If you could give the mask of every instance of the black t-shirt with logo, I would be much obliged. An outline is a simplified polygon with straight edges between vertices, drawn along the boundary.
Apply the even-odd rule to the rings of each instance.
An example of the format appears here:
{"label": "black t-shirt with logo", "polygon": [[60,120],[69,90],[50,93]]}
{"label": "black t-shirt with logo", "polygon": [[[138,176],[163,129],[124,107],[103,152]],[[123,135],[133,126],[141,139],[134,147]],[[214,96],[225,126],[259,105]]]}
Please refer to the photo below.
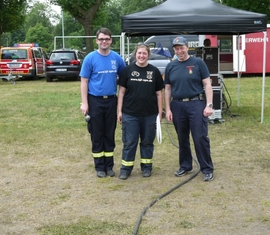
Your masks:
{"label": "black t-shirt with logo", "polygon": [[145,67],[140,67],[133,63],[126,67],[125,67],[120,76],[119,85],[125,87],[126,91],[123,99],[123,103],[122,112],[129,115],[136,116],[147,116],[151,115],[158,114],[158,108],[156,91],[161,91],[164,87],[164,82],[161,75],[160,71],[153,65],[149,64]]}

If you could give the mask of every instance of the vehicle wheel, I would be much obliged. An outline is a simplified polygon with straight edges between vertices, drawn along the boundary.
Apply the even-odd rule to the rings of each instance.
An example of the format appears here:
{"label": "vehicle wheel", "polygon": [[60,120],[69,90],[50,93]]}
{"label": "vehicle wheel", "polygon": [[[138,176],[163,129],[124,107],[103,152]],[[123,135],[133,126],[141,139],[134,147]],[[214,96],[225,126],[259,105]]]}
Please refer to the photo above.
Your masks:
{"label": "vehicle wheel", "polygon": [[48,82],[52,82],[53,79],[51,77],[47,76],[46,77],[46,81]]}
{"label": "vehicle wheel", "polygon": [[2,81],[7,82],[8,80],[6,78],[2,78]]}

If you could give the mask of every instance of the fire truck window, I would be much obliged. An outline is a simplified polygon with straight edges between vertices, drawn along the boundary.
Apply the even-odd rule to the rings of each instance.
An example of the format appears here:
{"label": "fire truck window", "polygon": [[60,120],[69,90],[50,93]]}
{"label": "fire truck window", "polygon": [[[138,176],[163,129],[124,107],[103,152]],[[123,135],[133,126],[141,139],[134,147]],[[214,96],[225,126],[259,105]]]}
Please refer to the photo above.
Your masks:
{"label": "fire truck window", "polygon": [[17,53],[16,53],[20,60],[21,59],[27,59],[27,50],[18,50]]}
{"label": "fire truck window", "polygon": [[18,54],[18,51],[16,50],[6,50],[1,53],[3,53],[2,55],[2,59],[18,59],[20,58]]}
{"label": "fire truck window", "polygon": [[41,54],[39,50],[34,50],[34,54],[35,58],[41,58]]}
{"label": "fire truck window", "polygon": [[12,59],[12,54],[10,53],[3,53],[1,57],[3,59]]}

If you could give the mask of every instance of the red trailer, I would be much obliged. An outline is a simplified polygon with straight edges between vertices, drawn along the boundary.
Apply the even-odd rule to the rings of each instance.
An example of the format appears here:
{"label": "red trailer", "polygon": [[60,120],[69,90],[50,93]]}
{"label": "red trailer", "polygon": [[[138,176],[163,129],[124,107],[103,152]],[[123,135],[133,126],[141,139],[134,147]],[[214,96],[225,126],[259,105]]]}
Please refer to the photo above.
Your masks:
{"label": "red trailer", "polygon": [[[262,32],[260,33],[245,34],[245,43],[246,47],[245,51],[246,65],[246,69],[245,73],[249,74],[250,73],[262,73],[263,59],[264,38],[264,36]],[[269,40],[270,34],[270,26],[267,30],[267,33],[268,37],[266,37],[266,42],[267,40],[266,47],[266,61],[268,61],[266,64],[266,73],[270,73],[270,44]]]}
{"label": "red trailer", "polygon": [[[240,72],[244,74],[258,74],[262,73],[263,67],[263,59],[264,39],[264,35],[263,31],[258,33],[253,33],[241,35],[239,37],[240,42],[239,45],[239,52],[238,49],[238,42],[237,40],[238,36],[224,35],[206,35],[205,37],[211,39],[211,46],[218,46],[220,55],[219,58],[219,68],[221,74],[234,74],[238,72],[238,66]],[[270,73],[270,39],[269,41],[270,33],[270,23],[267,26],[267,35],[266,39],[267,43],[266,48],[266,73]],[[239,54],[239,60],[237,59]]]}

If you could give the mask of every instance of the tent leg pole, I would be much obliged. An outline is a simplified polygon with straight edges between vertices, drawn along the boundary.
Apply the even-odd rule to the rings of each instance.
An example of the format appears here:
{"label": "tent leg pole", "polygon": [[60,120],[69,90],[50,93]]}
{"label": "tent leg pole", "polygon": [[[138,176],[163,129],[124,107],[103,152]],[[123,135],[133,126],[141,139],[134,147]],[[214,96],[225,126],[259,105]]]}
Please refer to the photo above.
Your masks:
{"label": "tent leg pole", "polygon": [[237,45],[238,61],[238,67],[237,65],[238,69],[238,100],[237,105],[240,106],[240,38],[238,33],[237,38]]}
{"label": "tent leg pole", "polygon": [[262,87],[262,97],[261,114],[261,123],[263,123],[264,119],[264,104],[265,88],[265,81],[266,65],[266,45],[267,35],[267,31],[264,31],[264,41],[263,58],[263,70]]}

